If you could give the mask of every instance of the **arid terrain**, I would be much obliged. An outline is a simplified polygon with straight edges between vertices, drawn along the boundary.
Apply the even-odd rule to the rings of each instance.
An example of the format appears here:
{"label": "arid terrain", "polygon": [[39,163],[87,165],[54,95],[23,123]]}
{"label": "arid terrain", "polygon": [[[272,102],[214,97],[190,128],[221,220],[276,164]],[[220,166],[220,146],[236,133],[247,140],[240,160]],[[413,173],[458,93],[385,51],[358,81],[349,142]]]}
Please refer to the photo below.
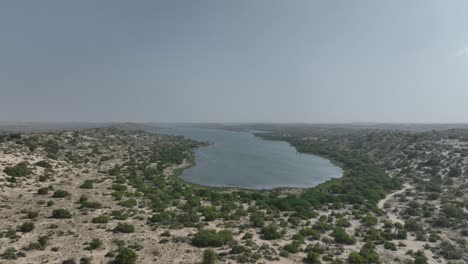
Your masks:
{"label": "arid terrain", "polygon": [[0,138],[0,263],[283,263],[467,263],[468,209],[468,143],[465,130],[449,130],[415,133],[385,130],[345,130],[339,133],[332,128],[304,132],[283,128],[264,135],[266,139],[287,141],[300,151],[313,153],[329,158],[345,170],[345,176],[307,190],[295,189],[264,191],[206,188],[185,183],[178,178],[181,170],[193,164],[193,150],[207,144],[173,136],[164,136],[130,129],[99,128],[52,132],[4,133]]}

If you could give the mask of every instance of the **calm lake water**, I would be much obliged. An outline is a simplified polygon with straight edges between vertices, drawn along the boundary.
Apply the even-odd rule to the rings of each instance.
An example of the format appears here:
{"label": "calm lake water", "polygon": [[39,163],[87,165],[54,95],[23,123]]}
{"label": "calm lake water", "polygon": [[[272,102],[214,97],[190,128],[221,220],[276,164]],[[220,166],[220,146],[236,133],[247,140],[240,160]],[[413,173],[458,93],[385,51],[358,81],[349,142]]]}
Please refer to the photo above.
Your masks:
{"label": "calm lake water", "polygon": [[267,141],[257,137],[248,132],[236,132],[218,129],[190,128],[178,128],[157,129],[157,133],[180,135],[196,140],[214,142],[210,146],[197,149],[195,153],[196,166],[186,169],[181,176],[184,180],[201,185],[220,187],[237,187],[249,189],[270,189],[280,187],[299,187],[304,188],[314,186],[331,178],[342,176],[342,170],[334,165],[330,161],[314,155],[299,153],[286,142],[274,141]]}

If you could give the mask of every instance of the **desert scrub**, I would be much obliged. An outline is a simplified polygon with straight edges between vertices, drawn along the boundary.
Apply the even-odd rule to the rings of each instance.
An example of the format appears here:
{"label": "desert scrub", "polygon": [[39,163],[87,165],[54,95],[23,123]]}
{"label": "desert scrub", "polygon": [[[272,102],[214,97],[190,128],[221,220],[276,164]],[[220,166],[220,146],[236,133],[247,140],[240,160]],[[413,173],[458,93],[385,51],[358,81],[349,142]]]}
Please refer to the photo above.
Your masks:
{"label": "desert scrub", "polygon": [[356,243],[356,239],[348,234],[346,232],[343,228],[337,227],[336,227],[331,235],[334,237],[336,243],[342,244],[346,244],[351,245]]}
{"label": "desert scrub", "polygon": [[118,223],[118,224],[114,229],[113,231],[115,232],[122,233],[133,233],[134,231],[134,226],[132,224],[124,223]]}
{"label": "desert scrub", "polygon": [[11,248],[7,248],[0,256],[4,259],[11,260],[16,260],[18,258],[17,254],[17,250],[13,247],[9,247]]}
{"label": "desert scrub", "polygon": [[26,245],[25,250],[45,250],[46,247],[48,243],[49,239],[49,237],[47,236],[42,236],[40,237],[39,237],[37,242],[31,242],[27,247]]}
{"label": "desert scrub", "polygon": [[40,161],[35,163],[35,165],[43,168],[52,168],[52,165],[46,161],[42,160]]}
{"label": "desert scrub", "polygon": [[268,225],[270,226],[265,226],[261,228],[261,234],[262,234],[264,239],[267,240],[274,240],[278,239],[282,237],[282,234],[280,233],[275,225]]}
{"label": "desert scrub", "polygon": [[137,257],[137,256],[136,252],[129,248],[122,247],[118,249],[118,254],[115,259],[113,263],[118,264],[132,264],[136,263]]}
{"label": "desert scrub", "polygon": [[156,213],[151,216],[148,220],[151,223],[170,223],[172,218],[172,215],[168,212],[162,212],[160,213]]}
{"label": "desert scrub", "polygon": [[285,250],[291,253],[297,253],[299,252],[301,248],[300,248],[303,242],[304,241],[299,240],[295,240],[289,244],[286,244],[284,247]]}
{"label": "desert scrub", "polygon": [[82,189],[92,189],[93,187],[93,181],[91,180],[85,180],[83,184],[79,187]]}
{"label": "desert scrub", "polygon": [[320,264],[322,263],[320,259],[320,254],[319,254],[315,252],[309,252],[308,254],[307,252],[306,258],[304,260],[305,263],[314,264]]}
{"label": "desert scrub", "polygon": [[125,200],[119,203],[119,205],[123,206],[124,207],[133,207],[137,205],[137,200],[132,198],[131,199]]}
{"label": "desert scrub", "polygon": [[26,218],[31,219],[36,219],[39,215],[39,213],[35,211],[30,211],[26,212]]}
{"label": "desert scrub", "polygon": [[49,188],[47,187],[43,187],[41,188],[40,188],[37,190],[37,194],[40,195],[44,195],[48,194],[49,190]]}
{"label": "desert scrub", "polygon": [[52,214],[52,218],[60,219],[64,219],[71,218],[72,216],[70,212],[68,210],[64,209],[55,209],[57,210],[53,210]]}
{"label": "desert scrub", "polygon": [[68,259],[63,261],[62,264],[76,264],[76,263],[75,259],[71,258]]}
{"label": "desert scrub", "polygon": [[94,209],[98,209],[102,208],[102,204],[98,202],[92,201],[84,201],[83,203],[82,201],[80,208],[87,208]]}
{"label": "desert scrub", "polygon": [[97,217],[96,217],[92,219],[92,223],[100,224],[104,224],[109,222],[109,217],[104,215],[102,215]]}
{"label": "desert scrub", "polygon": [[33,222],[26,222],[24,223],[17,228],[18,230],[19,231],[25,233],[30,232],[34,230],[35,226]]}
{"label": "desert scrub", "polygon": [[30,175],[33,172],[28,168],[27,163],[23,162],[22,162],[12,167],[6,167],[4,170],[4,171],[8,176],[17,177],[21,177]]}
{"label": "desert scrub", "polygon": [[64,190],[56,190],[52,196],[54,198],[64,198],[70,196],[70,193]]}
{"label": "desert scrub", "polygon": [[116,191],[123,192],[127,190],[127,185],[119,184],[113,184],[112,187],[113,190]]}
{"label": "desert scrub", "polygon": [[116,210],[111,212],[111,217],[112,215],[113,219],[120,220],[126,220],[128,218],[128,214],[121,210]]}
{"label": "desert scrub", "polygon": [[217,263],[218,255],[214,250],[208,249],[203,251],[203,257],[202,264],[215,264]]}
{"label": "desert scrub", "polygon": [[219,247],[224,245],[233,240],[233,237],[231,231],[227,230],[222,230],[218,232],[215,230],[203,229],[198,231],[192,240],[192,244],[198,247]]}
{"label": "desert scrub", "polygon": [[100,248],[103,244],[102,240],[98,239],[99,238],[94,238],[89,244],[88,250],[94,250]]}

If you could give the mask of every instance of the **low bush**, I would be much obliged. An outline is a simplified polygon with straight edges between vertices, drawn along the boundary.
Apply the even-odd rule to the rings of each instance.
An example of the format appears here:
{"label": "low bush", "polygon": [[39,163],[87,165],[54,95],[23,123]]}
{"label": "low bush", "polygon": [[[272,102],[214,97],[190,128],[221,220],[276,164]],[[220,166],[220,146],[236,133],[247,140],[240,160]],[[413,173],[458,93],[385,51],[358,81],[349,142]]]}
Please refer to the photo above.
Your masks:
{"label": "low bush", "polygon": [[118,254],[115,259],[114,264],[132,264],[136,263],[137,257],[137,256],[136,252],[129,248],[122,247],[118,250]]}
{"label": "low bush", "polygon": [[17,177],[21,177],[30,175],[32,172],[27,165],[27,163],[23,162],[22,162],[12,167],[6,167],[4,170],[4,171],[8,176]]}
{"label": "low bush", "polygon": [[70,196],[70,193],[64,190],[56,190],[52,196],[54,198],[64,198]]}
{"label": "low bush", "polygon": [[98,239],[99,238],[94,238],[89,244],[89,248],[87,249],[92,250],[94,250],[100,248],[103,244],[102,240]]}
{"label": "low bush", "polygon": [[93,187],[93,181],[91,180],[85,180],[83,184],[79,187],[82,189],[92,189]]}
{"label": "low bush", "polygon": [[81,207],[79,208],[84,208],[97,209],[102,208],[102,204],[98,202],[89,201],[85,201],[81,203]]}
{"label": "low bush", "polygon": [[43,188],[39,188],[37,192],[38,195],[44,195],[48,194],[49,190],[49,188],[47,187],[41,187]]}
{"label": "low bush", "polygon": [[114,228],[114,232],[125,233],[133,233],[134,231],[134,226],[132,224],[124,223],[118,223],[118,225]]}
{"label": "low bush", "polygon": [[264,239],[269,240],[273,240],[278,239],[282,237],[281,233],[279,232],[278,231],[277,227],[273,225],[268,225],[270,226],[265,226],[261,228],[261,234],[262,234]]}
{"label": "low bush", "polygon": [[46,161],[42,160],[40,161],[35,163],[35,165],[40,167],[47,168],[52,168],[52,165]]}
{"label": "low bush", "polygon": [[70,212],[68,210],[64,209],[55,209],[57,210],[53,210],[52,214],[52,218],[63,219],[71,218],[72,216]]}
{"label": "low bush", "polygon": [[222,230],[218,232],[216,230],[202,229],[197,232],[192,240],[192,244],[198,247],[219,247],[224,245],[233,240],[233,237],[231,231],[227,230]]}
{"label": "low bush", "polygon": [[18,227],[18,231],[25,233],[30,232],[34,230],[35,226],[33,222],[26,222],[24,223]]}
{"label": "low bush", "polygon": [[208,249],[204,251],[203,256],[202,264],[213,264],[217,263],[218,255],[216,252],[210,249]]}
{"label": "low bush", "polygon": [[336,227],[338,228],[335,228],[332,234],[332,235],[334,238],[336,243],[342,244],[346,244],[351,245],[356,243],[356,239],[348,234],[346,232],[343,228]]}
{"label": "low bush", "polygon": [[96,217],[92,219],[92,223],[100,224],[104,224],[109,222],[109,217],[104,215],[102,215],[97,217]]}

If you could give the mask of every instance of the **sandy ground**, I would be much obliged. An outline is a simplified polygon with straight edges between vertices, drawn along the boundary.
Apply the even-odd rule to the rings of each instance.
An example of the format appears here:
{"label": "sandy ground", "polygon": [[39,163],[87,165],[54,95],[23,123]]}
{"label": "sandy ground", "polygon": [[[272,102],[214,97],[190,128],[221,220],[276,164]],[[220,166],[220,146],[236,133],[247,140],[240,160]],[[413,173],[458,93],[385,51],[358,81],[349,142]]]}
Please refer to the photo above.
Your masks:
{"label": "sandy ground", "polygon": [[[398,240],[406,246],[404,248],[400,248],[396,251],[389,251],[384,249],[383,246],[378,246],[377,249],[379,253],[382,257],[385,263],[393,263],[395,258],[403,259],[407,258],[406,251],[410,250],[417,251],[423,251],[427,258],[428,264],[446,263],[442,260],[436,260],[433,253],[429,250],[426,250],[423,246],[429,242],[423,241],[417,241],[415,237],[408,234],[408,238],[404,240]],[[378,206],[381,209],[385,212],[385,216],[381,220],[390,220],[394,223],[396,222],[404,224],[404,220],[400,217],[392,210],[395,203],[393,200],[399,195],[411,189],[413,187],[407,183],[403,184],[403,188],[388,195],[383,199],[379,201]]]}

